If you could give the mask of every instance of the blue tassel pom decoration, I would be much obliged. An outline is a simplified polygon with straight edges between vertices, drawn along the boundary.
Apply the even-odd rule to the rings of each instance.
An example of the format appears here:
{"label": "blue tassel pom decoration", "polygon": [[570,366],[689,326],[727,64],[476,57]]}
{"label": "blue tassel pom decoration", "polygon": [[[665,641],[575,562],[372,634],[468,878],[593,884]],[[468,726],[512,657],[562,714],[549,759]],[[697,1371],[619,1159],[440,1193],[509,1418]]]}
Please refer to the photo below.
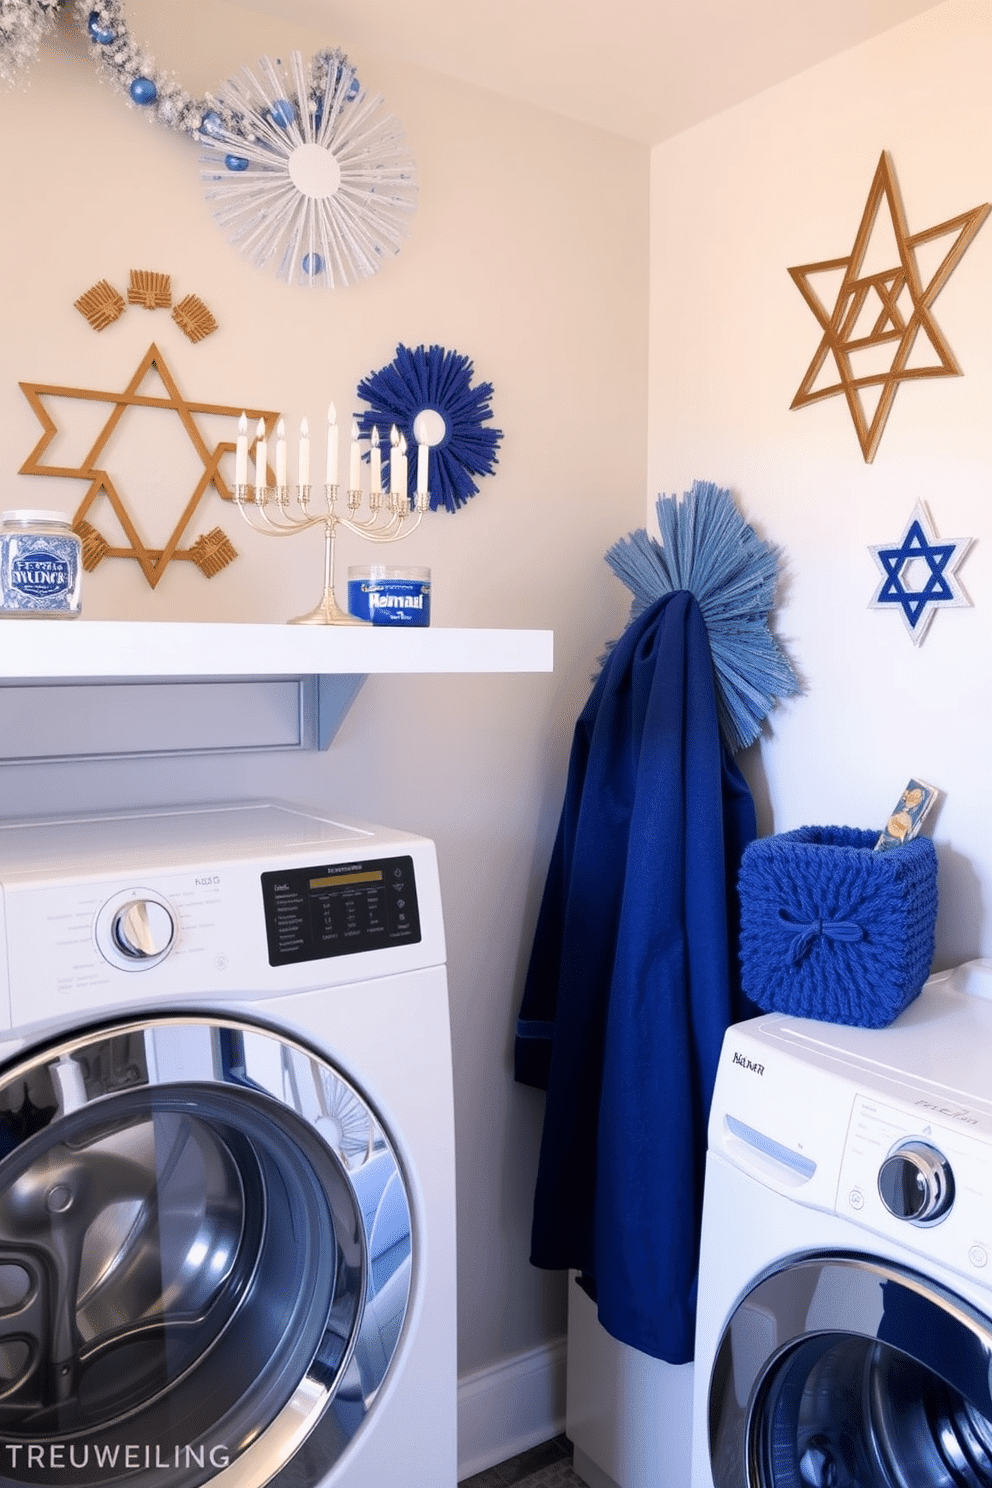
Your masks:
{"label": "blue tassel pom decoration", "polygon": [[694,596],[705,620],[717,683],[717,703],[721,732],[732,754],[753,743],[776,700],[802,691],[793,667],[767,626],[778,578],[779,550],[758,538],[737,509],[728,491],[712,483],[696,481],[682,497],[662,495],[657,500],[661,545],[642,528],[612,546],[605,559],[633,594],[631,621],[666,593],[684,589]]}
{"label": "blue tassel pom decoration", "polygon": [[[417,416],[425,411],[439,416],[444,431],[439,441],[431,444],[429,460],[430,510],[442,507],[453,514],[480,490],[474,478],[494,473],[503,431],[486,426],[492,418],[490,402],[494,387],[488,382],[472,386],[473,364],[467,356],[435,345],[411,349],[400,343],[393,362],[368,375],[358,385],[357,394],[372,407],[356,414],[362,436],[369,437],[374,427],[378,429],[383,452],[383,475],[388,474],[389,435],[392,425],[405,436],[410,454],[415,454]],[[412,496],[416,462],[414,456],[408,466],[410,490]]]}

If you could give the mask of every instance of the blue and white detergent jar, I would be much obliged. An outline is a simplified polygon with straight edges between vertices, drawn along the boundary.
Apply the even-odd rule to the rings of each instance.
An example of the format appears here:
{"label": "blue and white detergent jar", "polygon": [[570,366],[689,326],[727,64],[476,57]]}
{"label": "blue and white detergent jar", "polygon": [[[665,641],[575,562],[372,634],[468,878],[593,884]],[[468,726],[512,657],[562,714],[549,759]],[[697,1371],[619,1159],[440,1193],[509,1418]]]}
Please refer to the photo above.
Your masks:
{"label": "blue and white detergent jar", "polygon": [[430,620],[431,570],[425,567],[391,567],[374,565],[362,567],[348,567],[348,609],[353,616],[376,625],[411,626],[428,626]]}
{"label": "blue and white detergent jar", "polygon": [[11,510],[0,513],[0,618],[77,618],[81,612],[82,545],[79,537],[72,529],[70,517],[59,511],[35,510]]}

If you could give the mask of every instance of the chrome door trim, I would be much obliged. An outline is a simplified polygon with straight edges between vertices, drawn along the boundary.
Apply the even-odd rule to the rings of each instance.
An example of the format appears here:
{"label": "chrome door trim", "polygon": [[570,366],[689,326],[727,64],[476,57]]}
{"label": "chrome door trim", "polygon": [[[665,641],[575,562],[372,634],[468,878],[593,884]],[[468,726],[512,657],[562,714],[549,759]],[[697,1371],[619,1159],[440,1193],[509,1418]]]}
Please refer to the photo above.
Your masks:
{"label": "chrome door trim", "polygon": [[[281,1109],[287,1122],[303,1123],[349,1186],[355,1212],[354,1239],[342,1265],[347,1286],[356,1292],[348,1316],[336,1301],[325,1321],[320,1343],[304,1375],[268,1424],[230,1462],[217,1461],[204,1477],[190,1476],[188,1483],[208,1482],[218,1488],[259,1488],[279,1476],[324,1417],[340,1392],[348,1404],[320,1444],[322,1474],[346,1450],[374,1407],[376,1396],[404,1338],[413,1290],[414,1254],[395,1279],[393,1309],[399,1316],[387,1357],[377,1358],[378,1334],[369,1344],[370,1363],[364,1360],[362,1345],[371,1264],[365,1220],[355,1186],[373,1153],[399,1194],[400,1232],[405,1202],[410,1251],[414,1246],[411,1189],[388,1133],[368,1099],[328,1059],[278,1028],[248,1018],[197,1011],[189,1014],[160,1012],[84,1026],[48,1045],[18,1055],[0,1070],[0,1204],[4,1193],[4,1170],[38,1133],[79,1132],[90,1112],[103,1129],[114,1122],[115,1101],[122,1113],[143,1100],[154,1111],[155,1092],[173,1103],[187,1090],[193,1113],[198,1091],[205,1110],[219,1100],[244,1100],[254,1109],[271,1112],[275,1126]],[[27,1131],[15,1140],[4,1095],[29,1088],[51,1093],[51,1105],[33,1104]],[[151,1478],[164,1485],[166,1475],[152,1467]]]}
{"label": "chrome door trim", "polygon": [[783,1259],[752,1282],[733,1308],[715,1351],[709,1383],[707,1433],[714,1488],[768,1488],[760,1476],[756,1453],[763,1386],[783,1357],[803,1342],[818,1336],[848,1335],[889,1345],[941,1376],[984,1415],[992,1417],[992,1321],[940,1284],[900,1265],[857,1253],[802,1254]]}

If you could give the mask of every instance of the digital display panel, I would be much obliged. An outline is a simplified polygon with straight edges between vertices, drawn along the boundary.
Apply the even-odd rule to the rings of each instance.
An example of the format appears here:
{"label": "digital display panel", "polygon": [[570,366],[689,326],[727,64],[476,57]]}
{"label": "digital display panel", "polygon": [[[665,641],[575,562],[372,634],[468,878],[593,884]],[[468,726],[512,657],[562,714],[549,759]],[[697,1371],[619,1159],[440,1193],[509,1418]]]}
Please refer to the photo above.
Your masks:
{"label": "digital display panel", "polygon": [[318,865],[262,873],[261,882],[270,966],[283,966],[421,941],[421,932],[412,857],[404,855],[367,862]]}

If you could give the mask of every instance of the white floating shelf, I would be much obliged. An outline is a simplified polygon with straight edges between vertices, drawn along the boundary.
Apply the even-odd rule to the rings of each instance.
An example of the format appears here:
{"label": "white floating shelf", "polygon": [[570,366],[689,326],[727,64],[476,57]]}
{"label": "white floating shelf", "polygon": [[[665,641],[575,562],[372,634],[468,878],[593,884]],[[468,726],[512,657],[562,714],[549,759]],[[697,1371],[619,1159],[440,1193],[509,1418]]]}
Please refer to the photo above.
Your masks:
{"label": "white floating shelf", "polygon": [[309,626],[168,622],[0,620],[0,760],[17,761],[129,755],[327,747],[367,674],[549,672],[553,666],[553,632],[529,630]]}
{"label": "white floating shelf", "polygon": [[296,675],[453,672],[539,672],[553,670],[553,632],[532,630],[306,626],[214,623],[3,620],[0,624],[0,679],[144,679],[158,677],[250,677]]}

